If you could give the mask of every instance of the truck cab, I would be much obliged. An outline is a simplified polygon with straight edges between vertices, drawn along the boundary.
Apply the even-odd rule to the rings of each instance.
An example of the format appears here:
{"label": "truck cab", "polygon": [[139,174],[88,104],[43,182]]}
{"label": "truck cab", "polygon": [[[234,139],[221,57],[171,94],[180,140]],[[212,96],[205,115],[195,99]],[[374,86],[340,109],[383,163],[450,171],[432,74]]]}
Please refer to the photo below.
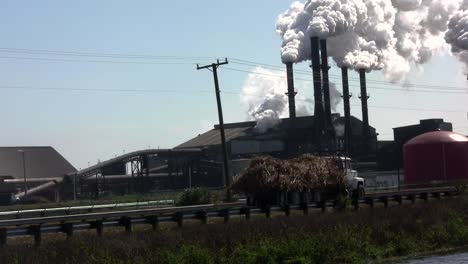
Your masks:
{"label": "truck cab", "polygon": [[336,163],[338,167],[344,171],[345,181],[346,187],[347,185],[348,190],[350,190],[353,195],[353,196],[357,196],[358,198],[362,198],[365,196],[364,179],[365,178],[359,177],[358,176],[358,172],[352,168],[352,161],[350,158],[346,157],[336,157]]}

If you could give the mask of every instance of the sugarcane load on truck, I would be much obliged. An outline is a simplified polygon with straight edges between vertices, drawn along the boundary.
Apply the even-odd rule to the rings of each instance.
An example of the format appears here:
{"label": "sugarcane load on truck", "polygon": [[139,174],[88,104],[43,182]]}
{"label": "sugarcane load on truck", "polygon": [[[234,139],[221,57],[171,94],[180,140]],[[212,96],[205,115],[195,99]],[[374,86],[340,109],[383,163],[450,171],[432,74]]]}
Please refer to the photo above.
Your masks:
{"label": "sugarcane load on truck", "polygon": [[277,159],[267,156],[254,158],[244,172],[234,178],[234,181],[230,188],[233,192],[240,193],[247,195],[249,202],[256,205],[276,204],[281,205],[286,204],[293,204],[303,202],[318,202],[335,199],[340,195],[353,195],[356,197],[361,198],[365,196],[364,179],[357,176],[357,172],[351,168],[351,159],[344,157],[320,157],[307,154],[297,158],[285,160]]}

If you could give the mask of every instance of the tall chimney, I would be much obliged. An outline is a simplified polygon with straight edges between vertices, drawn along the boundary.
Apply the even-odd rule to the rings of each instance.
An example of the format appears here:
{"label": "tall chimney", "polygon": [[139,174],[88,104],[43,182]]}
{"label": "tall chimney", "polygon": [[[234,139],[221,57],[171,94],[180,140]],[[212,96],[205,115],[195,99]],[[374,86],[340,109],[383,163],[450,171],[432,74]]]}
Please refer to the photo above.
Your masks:
{"label": "tall chimney", "polygon": [[314,88],[314,92],[315,110],[314,114],[315,116],[314,120],[315,138],[319,144],[317,144],[321,153],[321,148],[320,144],[321,144],[324,127],[324,114],[322,94],[321,74],[320,71],[321,67],[320,58],[319,37],[311,37],[311,55],[313,76]]}
{"label": "tall chimney", "polygon": [[367,95],[366,78],[366,73],[365,69],[359,69],[360,80],[361,92],[361,97],[360,97],[362,105],[362,120],[364,124],[362,134],[365,140],[367,140],[370,136],[370,131],[368,115],[368,102],[369,96]]}
{"label": "tall chimney", "polygon": [[346,67],[342,67],[341,69],[342,73],[343,95],[344,104],[345,122],[345,150],[348,157],[351,153],[351,145],[352,135],[351,122],[350,101],[351,96],[349,91],[348,72],[348,68]]}
{"label": "tall chimney", "polygon": [[329,75],[328,55],[327,48],[327,41],[324,39],[320,40],[321,59],[322,81],[323,92],[324,106],[324,115],[325,113],[324,119],[325,127],[327,134],[327,138],[333,139],[335,135],[334,130],[332,124],[332,120],[330,92]]}
{"label": "tall chimney", "polygon": [[289,104],[289,112],[290,122],[293,123],[295,118],[296,118],[296,113],[295,98],[296,94],[294,85],[293,68],[293,63],[291,62],[287,62],[289,63],[286,63],[287,76],[287,80],[288,92],[285,94],[288,96]]}

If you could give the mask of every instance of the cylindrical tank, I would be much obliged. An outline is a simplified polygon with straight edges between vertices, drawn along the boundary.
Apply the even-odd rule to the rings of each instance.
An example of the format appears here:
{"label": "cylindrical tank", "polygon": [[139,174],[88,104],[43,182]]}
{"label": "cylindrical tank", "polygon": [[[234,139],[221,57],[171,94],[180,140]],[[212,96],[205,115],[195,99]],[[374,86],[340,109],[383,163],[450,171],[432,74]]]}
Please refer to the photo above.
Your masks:
{"label": "cylindrical tank", "polygon": [[468,181],[468,138],[462,135],[451,132],[441,131],[437,131],[424,134],[414,138],[406,143],[403,149],[404,161],[405,183],[409,186],[420,186],[434,184],[453,183],[463,181]]}

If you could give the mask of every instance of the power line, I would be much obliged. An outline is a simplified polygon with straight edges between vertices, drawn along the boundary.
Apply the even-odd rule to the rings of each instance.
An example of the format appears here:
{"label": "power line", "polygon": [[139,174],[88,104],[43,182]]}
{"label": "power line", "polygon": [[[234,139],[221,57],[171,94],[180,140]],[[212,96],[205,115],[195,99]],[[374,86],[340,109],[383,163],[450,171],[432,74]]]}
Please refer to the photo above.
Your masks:
{"label": "power line", "polygon": [[[440,89],[459,90],[468,91],[468,87],[445,86],[437,85],[432,85],[418,84],[408,83],[394,82],[375,80],[371,79],[367,79],[367,82],[370,83],[385,85],[393,85],[393,86],[397,85],[410,88],[410,87],[431,88],[436,89]],[[251,61],[235,59],[231,58],[232,62],[236,64],[248,66],[259,66],[265,68],[284,70],[284,67],[277,66],[269,64],[259,63]],[[309,75],[313,73],[301,70],[295,70],[295,73]],[[341,80],[341,76],[337,75],[330,74],[331,79],[337,79]],[[352,81],[359,81],[359,78],[350,77],[349,80]]]}
{"label": "power line", "polygon": [[[53,91],[67,91],[90,92],[122,92],[145,93],[212,93],[212,91],[204,90],[181,90],[159,89],[116,89],[112,88],[108,89],[102,88],[73,88],[43,87],[20,86],[0,86],[0,89],[18,90],[22,90]],[[237,92],[226,91],[221,93],[229,94],[233,94],[237,95]]]}
{"label": "power line", "polygon": [[131,54],[109,53],[94,53],[90,52],[68,51],[47,50],[37,49],[29,49],[7,48],[0,48],[0,52],[11,53],[34,54],[48,55],[63,56],[91,57],[115,58],[136,59],[164,60],[184,60],[191,59],[195,60],[206,59],[212,59],[215,57],[191,56],[168,56],[170,55],[159,56],[144,54]]}
{"label": "power line", "polygon": [[90,60],[68,59],[57,59],[49,58],[27,57],[20,57],[4,56],[0,56],[0,59],[7,59],[28,60],[53,61],[74,62],[96,63],[117,64],[132,64],[153,65],[193,65],[197,64],[195,62],[191,63],[185,62],[151,62],[123,61],[110,61]]}
{"label": "power line", "polygon": [[[147,54],[133,54],[111,53],[84,52],[78,51],[49,50],[39,49],[28,49],[8,48],[4,47],[0,48],[0,52],[9,53],[36,54],[44,55],[63,56],[88,57],[114,58],[121,59],[134,59],[157,60],[210,60],[216,57],[190,56],[159,56]],[[409,83],[393,82],[368,79],[368,83],[383,85],[397,85],[410,88],[442,89],[449,90],[453,90],[468,91],[467,87],[448,86],[436,85],[430,85]],[[18,57],[7,57],[3,56],[2,58],[36,60],[49,60],[73,62],[114,63],[147,64],[154,64],[147,62],[137,62],[133,61],[129,62],[85,60],[72,60],[60,59],[40,58]],[[247,66],[258,66],[273,69],[283,70],[284,66],[273,65],[249,60],[233,58],[228,58],[235,64]],[[300,70],[295,70],[296,74],[311,75],[311,72]],[[330,78],[341,80],[341,76],[330,74]],[[359,78],[350,77],[349,81],[359,81]],[[194,63],[180,63],[183,64],[196,64]],[[177,65],[178,63],[167,63]]]}
{"label": "power line", "polygon": [[[117,89],[111,88],[107,89],[101,88],[74,88],[44,87],[22,86],[0,86],[0,89],[24,90],[49,91],[59,91],[64,92],[68,91],[83,92],[120,92],[143,93],[178,93],[182,94],[191,93],[207,93],[211,95],[212,91],[206,90],[200,90],[162,89]],[[407,108],[390,106],[380,106],[372,105],[368,107],[374,108],[409,111],[437,112],[463,113],[467,113],[467,111],[456,110],[438,109]],[[240,95],[240,92],[236,91],[229,90],[225,90],[220,92],[224,94],[235,95]],[[310,102],[312,99],[307,99],[301,100],[297,99],[297,101],[301,101]],[[362,105],[356,105],[356,104],[352,107],[359,107]]]}
{"label": "power line", "polygon": [[[468,88],[467,90],[466,88],[464,92],[448,91],[443,91],[435,90],[437,91],[428,90],[424,90],[420,89],[416,90],[412,90],[400,88],[386,88],[382,87],[368,86],[368,88],[377,90],[392,91],[418,92],[425,93],[447,94],[464,94],[468,95]],[[287,77],[274,74],[263,73],[252,71],[244,70],[228,67],[224,67],[224,69],[232,71],[245,73],[257,75],[269,76],[284,79],[288,78]],[[314,81],[310,79],[294,78],[295,81],[299,81],[312,82]],[[355,86],[349,86],[355,88],[357,87]]]}

